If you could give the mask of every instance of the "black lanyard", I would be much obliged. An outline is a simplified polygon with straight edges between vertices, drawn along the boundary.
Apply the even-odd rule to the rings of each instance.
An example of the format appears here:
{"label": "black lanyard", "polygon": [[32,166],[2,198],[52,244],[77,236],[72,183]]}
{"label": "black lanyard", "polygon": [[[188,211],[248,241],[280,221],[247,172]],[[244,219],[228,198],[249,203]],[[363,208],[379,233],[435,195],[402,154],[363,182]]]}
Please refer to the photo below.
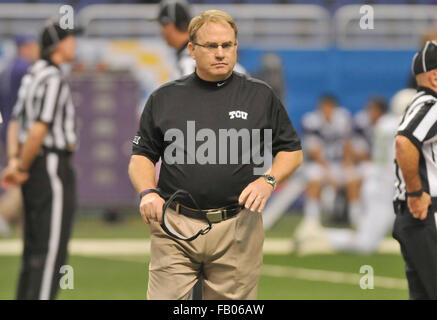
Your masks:
{"label": "black lanyard", "polygon": [[163,193],[160,189],[156,189],[152,189],[151,191],[156,193],[161,196],[165,200],[166,200],[163,206],[163,210],[161,227],[168,235],[176,239],[180,240],[187,241],[187,242],[192,241],[198,237],[198,236],[207,234],[211,230],[212,226],[211,222],[207,218],[204,214],[205,220],[209,225],[204,229],[199,230],[196,234],[188,238],[181,235],[170,226],[167,221],[166,212],[170,204],[178,198],[189,197],[196,209],[201,210],[197,203],[192,196],[188,191],[182,189],[178,189],[177,191],[170,195]]}

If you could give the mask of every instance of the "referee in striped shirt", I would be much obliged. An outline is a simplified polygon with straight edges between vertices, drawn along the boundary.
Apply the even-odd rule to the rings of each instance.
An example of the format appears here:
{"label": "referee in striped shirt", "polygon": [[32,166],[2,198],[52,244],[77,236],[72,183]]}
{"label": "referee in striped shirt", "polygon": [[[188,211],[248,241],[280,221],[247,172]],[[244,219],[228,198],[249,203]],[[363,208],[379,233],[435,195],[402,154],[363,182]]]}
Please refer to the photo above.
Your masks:
{"label": "referee in striped shirt", "polygon": [[60,267],[65,264],[67,257],[67,246],[71,231],[76,198],[75,181],[71,160],[71,155],[76,144],[75,121],[75,112],[69,87],[60,69],[61,64],[73,61],[75,57],[75,39],[73,30],[64,30],[56,22],[47,22],[40,36],[41,59],[32,65],[22,80],[8,132],[7,150],[9,162],[2,176],[2,186],[7,187],[17,185],[21,185],[24,202],[25,217],[23,254],[16,299],[54,299],[59,287]]}
{"label": "referee in striped shirt", "polygon": [[405,264],[406,275],[408,282],[410,299],[437,299],[437,157],[437,42],[428,41],[422,49],[414,56],[412,68],[418,84],[418,91],[407,109],[399,126],[396,138],[396,192],[394,204],[396,218],[392,236],[399,241]]}

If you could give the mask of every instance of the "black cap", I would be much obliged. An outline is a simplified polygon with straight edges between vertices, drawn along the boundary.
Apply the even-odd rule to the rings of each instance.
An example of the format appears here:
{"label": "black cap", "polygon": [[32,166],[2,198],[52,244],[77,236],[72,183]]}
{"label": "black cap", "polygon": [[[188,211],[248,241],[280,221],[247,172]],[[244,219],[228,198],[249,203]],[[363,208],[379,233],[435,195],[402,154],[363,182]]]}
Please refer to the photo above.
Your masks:
{"label": "black cap", "polygon": [[41,51],[43,55],[49,54],[55,50],[58,43],[70,35],[76,35],[82,33],[82,28],[77,28],[73,29],[63,28],[60,26],[58,22],[48,21],[45,25],[40,35],[40,41]]}
{"label": "black cap", "polygon": [[156,19],[160,24],[165,25],[169,23],[173,23],[179,31],[187,31],[189,23],[191,19],[190,6],[186,1],[182,0],[164,0],[160,2],[160,7],[158,16]]}
{"label": "black cap", "polygon": [[427,72],[433,69],[437,69],[437,41],[427,41],[423,47],[413,58],[412,67],[412,71],[415,76],[421,73]]}

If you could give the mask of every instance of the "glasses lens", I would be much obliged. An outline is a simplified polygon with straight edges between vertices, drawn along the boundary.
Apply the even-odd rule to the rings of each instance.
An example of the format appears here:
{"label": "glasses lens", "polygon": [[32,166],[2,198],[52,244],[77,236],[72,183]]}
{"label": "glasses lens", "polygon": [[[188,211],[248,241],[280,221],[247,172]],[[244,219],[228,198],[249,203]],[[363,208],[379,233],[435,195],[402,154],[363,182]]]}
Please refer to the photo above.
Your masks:
{"label": "glasses lens", "polygon": [[214,43],[209,43],[211,44],[207,44],[206,47],[210,50],[214,50],[218,48],[218,44]]}
{"label": "glasses lens", "polygon": [[226,50],[231,48],[233,44],[231,43],[224,43],[223,45],[222,43],[222,47],[225,51]]}

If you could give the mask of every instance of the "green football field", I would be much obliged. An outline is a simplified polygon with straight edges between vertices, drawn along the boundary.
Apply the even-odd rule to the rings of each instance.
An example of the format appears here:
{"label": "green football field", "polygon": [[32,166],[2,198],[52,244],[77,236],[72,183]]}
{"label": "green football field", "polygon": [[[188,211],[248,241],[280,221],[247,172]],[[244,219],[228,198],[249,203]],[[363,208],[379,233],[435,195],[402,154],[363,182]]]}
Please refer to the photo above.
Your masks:
{"label": "green football field", "polygon": [[[298,256],[281,250],[275,251],[275,247],[287,244],[300,217],[290,215],[285,217],[270,231],[266,234],[266,241],[264,261],[259,287],[258,299],[360,299],[409,299],[403,268],[402,258],[398,252],[367,255],[339,254]],[[109,224],[96,217],[83,218],[83,214],[76,224],[72,242],[70,247],[72,252],[68,263],[74,269],[74,289],[60,290],[59,299],[145,299],[147,282],[148,250],[141,250],[147,247],[148,229],[137,216],[129,215],[119,224]],[[13,299],[17,280],[20,260],[19,232],[15,231],[11,238],[0,239],[0,299]],[[359,272],[362,266],[370,266],[373,270],[373,289],[361,289],[360,282],[370,283],[361,278],[367,274]]]}

